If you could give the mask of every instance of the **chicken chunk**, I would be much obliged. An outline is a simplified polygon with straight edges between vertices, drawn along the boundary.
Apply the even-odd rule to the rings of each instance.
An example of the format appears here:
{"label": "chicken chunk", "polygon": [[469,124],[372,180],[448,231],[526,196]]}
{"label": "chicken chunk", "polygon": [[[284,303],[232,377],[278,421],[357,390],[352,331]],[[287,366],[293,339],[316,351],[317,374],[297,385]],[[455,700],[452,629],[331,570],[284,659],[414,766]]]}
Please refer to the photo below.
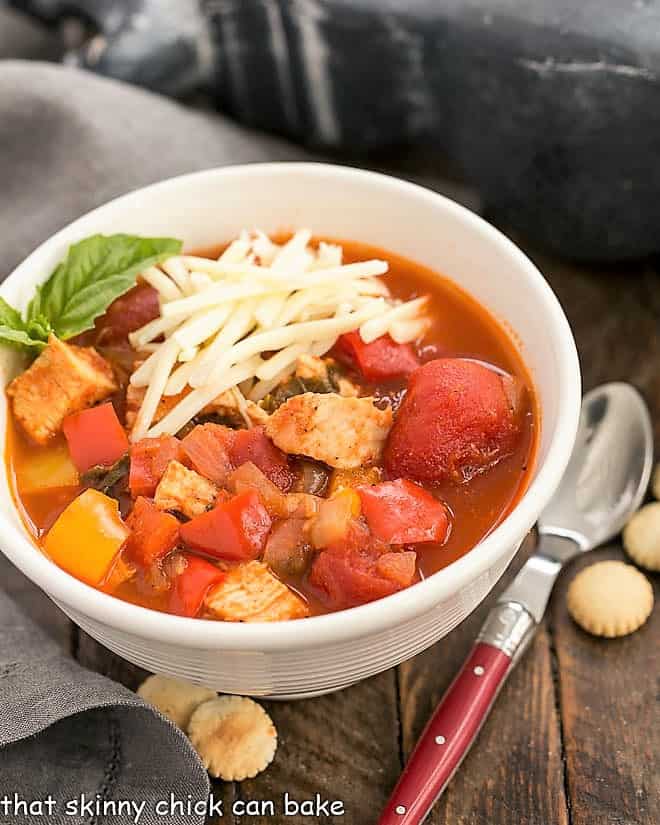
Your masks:
{"label": "chicken chunk", "polygon": [[305,617],[309,615],[309,609],[304,600],[273,575],[265,563],[257,561],[252,561],[246,564],[241,564],[230,571],[224,581],[212,590],[206,598],[206,607],[218,618],[225,621],[244,622],[265,622],[280,621]]}
{"label": "chicken chunk", "polygon": [[375,406],[372,398],[347,398],[334,393],[320,394],[306,393],[289,399],[273,413],[265,424],[266,433],[279,448],[288,453],[308,456],[335,468],[349,469],[374,463],[379,458],[392,423],[392,412],[390,408],[382,410]]}
{"label": "chicken chunk", "polygon": [[155,492],[154,503],[160,510],[175,510],[190,518],[199,515],[207,510],[215,503],[218,493],[217,486],[193,470],[187,468],[177,460],[172,460],[168,464]]}
{"label": "chicken chunk", "polygon": [[46,347],[30,367],[11,382],[7,389],[7,393],[12,402],[14,416],[31,439],[38,444],[45,444],[61,430],[64,418],[68,415],[86,408],[108,397],[118,389],[111,365],[92,348],[83,347],[67,344],[51,335]]}

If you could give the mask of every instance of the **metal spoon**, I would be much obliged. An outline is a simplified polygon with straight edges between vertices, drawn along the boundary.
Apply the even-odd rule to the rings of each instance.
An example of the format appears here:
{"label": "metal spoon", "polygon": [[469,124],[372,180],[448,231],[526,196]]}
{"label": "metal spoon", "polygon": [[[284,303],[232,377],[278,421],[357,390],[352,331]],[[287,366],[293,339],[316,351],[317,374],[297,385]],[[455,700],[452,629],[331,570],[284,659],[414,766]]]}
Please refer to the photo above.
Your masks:
{"label": "metal spoon", "polygon": [[653,441],[650,417],[644,401],[633,387],[624,383],[609,383],[593,390],[584,397],[575,448],[560,486],[538,520],[539,545],[491,611],[466,662],[444,696],[418,742],[377,825],[420,825],[471,747],[503,683],[530,642],[543,616],[551,592],[561,568],[579,553],[592,549],[614,537],[641,503],[648,484],[653,461]]}

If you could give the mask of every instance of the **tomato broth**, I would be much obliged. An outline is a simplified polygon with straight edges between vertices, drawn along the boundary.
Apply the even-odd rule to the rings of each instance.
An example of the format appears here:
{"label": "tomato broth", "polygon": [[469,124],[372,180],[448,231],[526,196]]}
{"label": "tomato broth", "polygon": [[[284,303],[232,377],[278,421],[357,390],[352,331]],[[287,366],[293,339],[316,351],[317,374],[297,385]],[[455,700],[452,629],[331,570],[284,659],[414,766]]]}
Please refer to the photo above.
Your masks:
{"label": "tomato broth", "polygon": [[[379,257],[390,263],[386,282],[394,297],[406,300],[423,295],[430,295],[430,325],[422,340],[415,345],[422,363],[439,358],[466,358],[484,362],[516,378],[524,388],[521,432],[513,449],[490,466],[467,480],[445,479],[427,488],[447,505],[451,516],[451,528],[445,541],[439,544],[431,542],[416,545],[418,579],[432,575],[467,553],[502,521],[516,504],[528,485],[533,468],[540,427],[540,412],[531,379],[520,353],[503,327],[484,307],[450,279],[388,251],[352,241],[341,241],[346,263]],[[40,491],[34,489],[31,480],[43,461],[44,448],[31,442],[9,415],[6,453],[7,469],[15,501],[30,534],[43,549],[45,535],[63,511],[82,492],[80,484],[68,484]],[[151,582],[141,577],[124,583],[113,590],[115,595],[128,601],[161,610],[167,609],[167,601],[159,582]],[[349,371],[350,378],[359,382],[362,394],[373,394],[381,405],[389,402],[396,411],[405,392],[406,382],[400,379],[371,382],[357,378]],[[326,612],[330,608],[304,574],[285,577],[285,582],[308,603],[312,615]],[[101,336],[94,333],[85,336],[80,343],[95,344],[98,351],[118,367],[124,384],[129,352],[117,346],[105,347]],[[219,246],[194,253],[200,256],[217,258],[223,247]],[[121,419],[124,386],[114,400]],[[64,436],[58,435],[51,445],[64,445]],[[49,464],[44,463],[43,472],[49,472]]]}

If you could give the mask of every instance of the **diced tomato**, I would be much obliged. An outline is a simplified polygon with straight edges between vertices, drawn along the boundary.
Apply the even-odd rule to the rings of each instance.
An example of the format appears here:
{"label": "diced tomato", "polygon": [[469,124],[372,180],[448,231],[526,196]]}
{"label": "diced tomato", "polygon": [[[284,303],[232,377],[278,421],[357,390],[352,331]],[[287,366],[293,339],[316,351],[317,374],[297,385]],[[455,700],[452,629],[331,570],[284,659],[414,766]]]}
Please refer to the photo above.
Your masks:
{"label": "diced tomato", "polygon": [[248,461],[252,462],[275,484],[284,492],[290,489],[294,480],[286,454],[276,447],[265,433],[263,427],[254,427],[248,430],[234,431],[230,454],[233,465],[237,467]]}
{"label": "diced tomato", "polygon": [[376,381],[394,378],[408,375],[419,366],[419,360],[410,344],[398,344],[387,334],[367,344],[362,339],[358,331],[353,331],[340,336],[333,350],[333,354],[339,360],[355,368],[369,381]]}
{"label": "diced tomato", "polygon": [[173,550],[179,540],[179,522],[175,517],[158,509],[148,498],[138,497],[133,508],[127,520],[127,525],[132,531],[126,546],[127,557],[146,568]]}
{"label": "diced tomato", "polygon": [[153,496],[164,473],[170,461],[180,461],[183,456],[180,440],[172,435],[161,435],[154,438],[142,438],[130,447],[131,466],[128,477],[128,484],[132,496]]}
{"label": "diced tomato", "polygon": [[214,585],[219,584],[227,575],[212,563],[192,554],[183,554],[186,562],[185,569],[173,579],[168,608],[170,612],[181,616],[194,617],[198,614],[208,592]]}
{"label": "diced tomato", "polygon": [[382,554],[377,560],[376,565],[377,572],[383,577],[392,581],[404,588],[410,586],[414,580],[416,569],[416,553],[412,551],[405,551],[401,552],[391,552]]}
{"label": "diced tomato", "polygon": [[179,460],[183,457],[182,442],[170,435],[165,435],[153,438],[144,438],[132,445],[130,451],[129,488],[132,496],[153,496],[160,481],[168,465],[171,460]]}
{"label": "diced tomato", "polygon": [[286,518],[294,508],[289,496],[285,494],[258,468],[250,461],[246,461],[237,468],[228,479],[226,486],[236,494],[251,490],[256,491],[272,518]]}
{"label": "diced tomato", "polygon": [[252,462],[266,477],[285,493],[293,484],[293,477],[286,454],[279,450],[266,435],[262,427],[257,427],[247,430],[233,430],[227,427],[211,423],[207,423],[195,427],[182,441],[183,450],[193,468],[202,475],[219,485],[224,485],[234,469],[248,462]]}
{"label": "diced tomato", "polygon": [[128,449],[128,439],[126,433],[118,419],[112,404],[108,402],[70,415],[65,418],[62,425],[72,459],[79,472],[83,473],[97,465],[113,465]]}
{"label": "diced tomato", "polygon": [[127,338],[128,334],[140,328],[150,321],[158,317],[160,313],[160,308],[158,292],[152,287],[146,284],[139,284],[110,304],[98,325],[99,333],[99,340],[105,343],[114,343]]}
{"label": "diced tomato", "polygon": [[386,564],[385,573],[378,566],[379,560],[383,555],[381,546],[373,543],[367,529],[358,522],[354,522],[347,539],[322,551],[314,561],[309,578],[310,584],[318,589],[321,600],[331,609],[342,609],[366,603],[397,592],[405,586],[393,576]]}
{"label": "diced tomato", "polygon": [[46,535],[44,545],[46,553],[57,565],[86,583],[100,587],[110,571],[120,550],[129,536],[129,530],[120,517],[118,505],[115,500],[94,489],[86,489],[64,509]]}
{"label": "diced tomato", "polygon": [[371,531],[377,538],[388,544],[399,545],[431,541],[441,543],[446,539],[449,522],[447,509],[444,504],[433,497],[429,492],[404,478],[389,482],[385,482],[372,486],[361,486],[356,488],[361,500],[362,510]]}
{"label": "diced tomato", "polygon": [[234,431],[224,426],[211,423],[196,426],[181,442],[184,453],[193,469],[216,484],[223,485],[234,468],[230,454]]}
{"label": "diced tomato", "polygon": [[520,382],[474,361],[446,358],[428,362],[413,373],[409,381],[408,389],[387,440],[384,455],[385,465],[389,475],[434,483],[449,478],[459,481],[467,480],[495,463],[513,450],[521,429],[521,404]]}
{"label": "diced tomato", "polygon": [[191,548],[215,557],[229,560],[242,561],[256,559],[263,551],[272,523],[269,515],[256,492],[250,491],[236,496],[228,501],[219,503],[211,510],[196,517],[181,526],[181,538]]}

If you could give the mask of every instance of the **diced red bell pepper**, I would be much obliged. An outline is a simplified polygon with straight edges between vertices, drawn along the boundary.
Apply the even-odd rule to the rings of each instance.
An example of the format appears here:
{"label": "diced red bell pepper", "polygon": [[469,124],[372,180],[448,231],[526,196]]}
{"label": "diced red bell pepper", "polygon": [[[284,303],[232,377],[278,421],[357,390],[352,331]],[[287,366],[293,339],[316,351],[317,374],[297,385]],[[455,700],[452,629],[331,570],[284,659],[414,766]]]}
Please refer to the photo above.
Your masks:
{"label": "diced red bell pepper", "polygon": [[358,486],[357,491],[361,500],[362,510],[372,534],[387,544],[398,545],[432,541],[441,543],[446,539],[449,523],[448,511],[444,504],[436,499],[428,492],[419,486],[405,479],[399,479],[395,481],[384,482],[373,486]]}
{"label": "diced red bell pepper", "polygon": [[220,502],[211,510],[196,517],[181,526],[181,539],[191,548],[218,558],[235,561],[244,561],[256,559],[263,552],[272,523],[269,515],[256,492],[250,491],[238,495],[226,502]]}
{"label": "diced red bell pepper", "polygon": [[181,442],[184,453],[193,469],[216,484],[223,485],[234,468],[230,454],[234,431],[224,426],[211,423],[196,426]]}
{"label": "diced red bell pepper", "polygon": [[218,584],[226,577],[226,573],[221,570],[212,563],[192,554],[183,554],[186,562],[185,569],[173,579],[168,608],[170,612],[181,616],[192,617],[197,616],[208,592],[214,585]]}
{"label": "diced red bell pepper", "polygon": [[410,344],[397,344],[388,333],[367,344],[362,339],[358,331],[353,331],[340,336],[333,349],[333,354],[339,360],[355,368],[369,381],[376,381],[407,376],[419,366],[419,360]]}
{"label": "diced red bell pepper", "polygon": [[128,451],[128,438],[116,414],[112,404],[108,402],[67,416],[63,422],[63,429],[72,459],[79,472],[83,473],[97,465],[112,465]]}
{"label": "diced red bell pepper", "polygon": [[128,334],[140,328],[150,321],[158,317],[160,313],[160,304],[157,290],[146,284],[139,284],[126,293],[113,301],[99,321],[97,327],[99,331],[99,340],[105,343],[111,343],[118,342],[127,338]]}
{"label": "diced red bell pepper", "polygon": [[230,453],[231,460],[236,468],[249,461],[256,465],[266,476],[285,493],[290,489],[294,480],[286,454],[276,447],[265,433],[263,427],[254,427],[248,430],[239,430],[234,432]]}
{"label": "diced red bell pepper", "polygon": [[129,558],[146,568],[153,564],[174,549],[179,539],[179,522],[175,517],[158,509],[148,498],[138,497],[132,510],[126,522],[131,531],[126,547],[126,553]]}
{"label": "diced red bell pepper", "polygon": [[179,460],[183,457],[182,442],[170,435],[165,435],[153,438],[144,438],[132,445],[130,451],[129,488],[132,496],[153,496],[158,485],[168,465],[171,460]]}

